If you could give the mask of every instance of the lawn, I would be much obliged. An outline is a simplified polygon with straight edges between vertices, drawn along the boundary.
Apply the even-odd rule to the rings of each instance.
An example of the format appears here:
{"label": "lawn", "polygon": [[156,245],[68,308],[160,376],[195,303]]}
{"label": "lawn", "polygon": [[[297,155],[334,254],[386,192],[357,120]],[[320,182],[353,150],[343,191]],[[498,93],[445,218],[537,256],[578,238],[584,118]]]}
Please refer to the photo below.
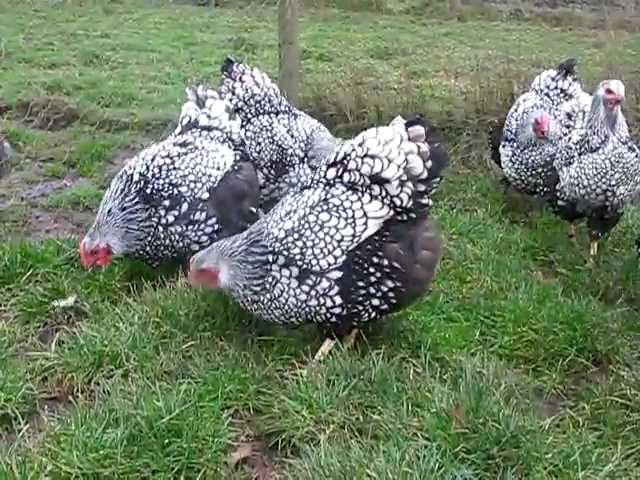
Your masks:
{"label": "lawn", "polygon": [[277,65],[276,11],[270,6],[213,9],[155,2],[28,2],[5,0],[0,12],[0,129],[16,149],[10,172],[0,180],[0,422],[0,478],[250,478],[254,472],[265,478],[487,478],[640,478],[640,273],[633,243],[640,232],[640,216],[632,210],[603,244],[595,266],[586,263],[588,247],[584,228],[575,244],[567,238],[567,225],[546,212],[533,211],[505,197],[485,163],[487,122],[508,107],[509,96],[543,68],[575,55],[589,90],[600,80],[614,75],[627,81],[629,122],[637,129],[640,34],[473,19],[462,21],[326,9],[307,10],[303,26],[304,106],[342,136],[402,114],[423,111],[446,132],[454,162],[437,196],[435,214],[447,240],[447,251],[431,293],[413,307],[368,329],[353,350],[339,349],[305,376],[299,373],[323,340],[315,328],[283,329],[258,323],[223,296],[190,289],[180,274],[168,268],[158,271],[123,259],[104,271],[84,272],[77,257],[77,239],[87,227],[107,182],[128,155],[165,134],[177,117],[187,82],[201,79],[216,82],[221,61],[230,52],[275,74]]}

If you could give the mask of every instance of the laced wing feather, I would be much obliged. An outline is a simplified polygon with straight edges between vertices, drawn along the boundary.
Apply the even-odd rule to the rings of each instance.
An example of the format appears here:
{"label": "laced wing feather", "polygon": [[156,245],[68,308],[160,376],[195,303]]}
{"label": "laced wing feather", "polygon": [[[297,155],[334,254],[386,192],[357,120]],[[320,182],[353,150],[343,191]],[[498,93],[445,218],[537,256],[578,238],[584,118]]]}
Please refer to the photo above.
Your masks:
{"label": "laced wing feather", "polygon": [[141,177],[145,177],[147,181],[146,193],[161,200],[177,195],[189,199],[207,200],[210,189],[215,187],[223,176],[231,169],[236,159],[236,152],[228,146],[203,138],[196,138],[178,144],[170,143],[166,145],[161,144],[156,147],[154,152],[149,152],[146,160],[142,162],[136,162],[135,167]]}
{"label": "laced wing feather", "polygon": [[326,168],[319,171],[319,177],[315,181],[341,182],[355,189],[368,189],[371,193],[398,210],[406,209],[413,206],[413,194],[417,186],[416,182],[427,177],[430,161],[422,158],[417,144],[409,141],[405,131],[399,131],[394,125],[371,128],[341,145],[327,163]]}
{"label": "laced wing feather", "polygon": [[315,271],[325,271],[342,264],[348,253],[365,239],[377,231],[392,214],[391,208],[368,194],[349,190],[345,185],[337,184],[323,189],[309,189],[287,197],[269,213],[265,233],[265,241],[276,254],[292,259],[296,265]]}
{"label": "laced wing feather", "polygon": [[414,204],[417,181],[428,177],[429,160],[425,160],[420,156],[417,144],[409,140],[403,123],[401,130],[395,125],[368,129],[351,140],[344,142],[322,169],[318,171],[307,188],[296,194],[287,197],[276,206],[269,217],[267,229],[267,242],[278,254],[292,257],[297,264],[313,270],[326,270],[343,263],[347,254],[380,229],[392,216],[405,214]]}

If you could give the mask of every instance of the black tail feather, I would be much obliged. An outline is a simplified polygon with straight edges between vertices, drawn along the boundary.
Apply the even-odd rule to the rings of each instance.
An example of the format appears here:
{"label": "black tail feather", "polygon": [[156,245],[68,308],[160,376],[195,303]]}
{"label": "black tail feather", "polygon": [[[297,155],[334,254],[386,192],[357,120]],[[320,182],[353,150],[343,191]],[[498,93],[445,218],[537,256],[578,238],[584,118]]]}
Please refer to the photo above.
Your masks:
{"label": "black tail feather", "polygon": [[430,157],[432,164],[430,171],[430,177],[432,171],[435,176],[440,176],[444,169],[450,165],[450,157],[447,149],[447,145],[441,131],[436,127],[424,118],[423,114],[419,114],[404,123],[407,130],[412,127],[418,125],[424,127],[426,134],[426,142],[428,143],[430,151]]}
{"label": "black tail feather", "polygon": [[221,73],[225,76],[229,76],[231,73],[235,64],[238,63],[236,59],[232,56],[228,55],[225,59],[221,67]]}
{"label": "black tail feather", "polygon": [[411,127],[422,126],[425,131],[425,139],[429,147],[429,158],[431,165],[429,169],[427,178],[420,181],[426,186],[426,194],[429,198],[436,191],[440,183],[445,170],[450,164],[450,158],[445,140],[440,130],[435,127],[422,116],[424,115],[418,114],[405,122],[405,127],[408,131]]}
{"label": "black tail feather", "polygon": [[505,117],[503,119],[495,121],[489,131],[489,143],[491,158],[496,165],[502,169],[500,153],[500,145],[502,141],[503,130],[505,121]]}
{"label": "black tail feather", "polygon": [[569,76],[575,76],[576,74],[575,69],[577,65],[577,60],[574,58],[569,58],[564,61],[558,65],[557,69],[559,73],[566,77]]}

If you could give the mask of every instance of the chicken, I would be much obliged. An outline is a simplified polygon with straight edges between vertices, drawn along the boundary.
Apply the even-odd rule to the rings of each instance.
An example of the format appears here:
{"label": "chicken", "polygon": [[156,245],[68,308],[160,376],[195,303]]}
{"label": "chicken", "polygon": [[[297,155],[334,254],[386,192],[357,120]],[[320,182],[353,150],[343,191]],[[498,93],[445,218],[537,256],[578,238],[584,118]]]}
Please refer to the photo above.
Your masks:
{"label": "chicken", "polygon": [[566,220],[572,222],[586,218],[590,240],[590,257],[597,255],[598,241],[618,223],[623,214],[625,206],[637,197],[640,187],[640,152],[630,137],[627,124],[622,111],[622,104],[625,98],[625,85],[619,80],[612,79],[601,82],[594,93],[584,132],[575,138],[570,138],[560,146],[554,165],[558,171],[559,177],[555,192],[554,209],[557,214]]}
{"label": "chicken", "polygon": [[228,57],[222,67],[222,82],[218,90],[221,97],[229,102],[242,120],[242,133],[245,144],[245,150],[257,171],[261,192],[261,208],[267,211],[292,188],[294,188],[314,171],[325,157],[333,153],[337,141],[325,126],[304,112],[291,105],[274,82],[262,71]]}
{"label": "chicken", "polygon": [[490,132],[490,144],[493,160],[503,172],[505,186],[513,186],[518,192],[543,200],[551,198],[557,179],[557,173],[553,165],[554,156],[560,140],[584,128],[585,119],[591,103],[590,95],[583,91],[577,79],[575,69],[576,61],[568,58],[555,69],[546,70],[536,76],[527,92],[518,97],[509,111],[505,120]]}
{"label": "chicken", "polygon": [[140,259],[154,266],[166,261],[186,261],[194,253],[206,247],[217,239],[241,232],[258,218],[259,185],[255,170],[241,150],[240,121],[227,103],[220,99],[216,92],[201,85],[187,89],[188,100],[183,106],[175,131],[162,141],[147,148],[128,161],[112,181],[102,200],[94,223],[80,244],[80,257],[84,267],[105,266],[115,257],[124,255]]}
{"label": "chicken", "polygon": [[[406,307],[424,294],[431,283],[442,254],[442,239],[429,214],[433,196],[449,158],[442,145],[430,152],[423,120],[417,119],[406,122],[399,116],[388,126],[369,129],[341,145],[300,188],[289,193],[269,212],[243,233],[219,241],[191,258],[189,279],[192,284],[226,291],[247,310],[262,320],[279,324],[313,323],[326,326],[333,336],[342,337],[359,326]],[[327,352],[336,340],[328,337],[316,357]]]}

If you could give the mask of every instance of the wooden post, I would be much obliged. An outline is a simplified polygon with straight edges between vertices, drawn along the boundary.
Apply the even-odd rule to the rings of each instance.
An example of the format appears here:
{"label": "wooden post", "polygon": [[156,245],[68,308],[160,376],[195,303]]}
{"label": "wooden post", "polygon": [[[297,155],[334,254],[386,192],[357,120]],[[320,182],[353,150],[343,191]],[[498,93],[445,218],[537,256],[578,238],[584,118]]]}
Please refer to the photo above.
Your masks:
{"label": "wooden post", "polygon": [[299,34],[300,0],[279,0],[279,85],[281,89],[293,105],[297,105],[299,99],[301,62],[301,51],[299,43]]}
{"label": "wooden post", "polygon": [[449,8],[450,14],[454,15],[454,16],[458,14],[460,11],[462,7],[461,0],[449,0]]}

